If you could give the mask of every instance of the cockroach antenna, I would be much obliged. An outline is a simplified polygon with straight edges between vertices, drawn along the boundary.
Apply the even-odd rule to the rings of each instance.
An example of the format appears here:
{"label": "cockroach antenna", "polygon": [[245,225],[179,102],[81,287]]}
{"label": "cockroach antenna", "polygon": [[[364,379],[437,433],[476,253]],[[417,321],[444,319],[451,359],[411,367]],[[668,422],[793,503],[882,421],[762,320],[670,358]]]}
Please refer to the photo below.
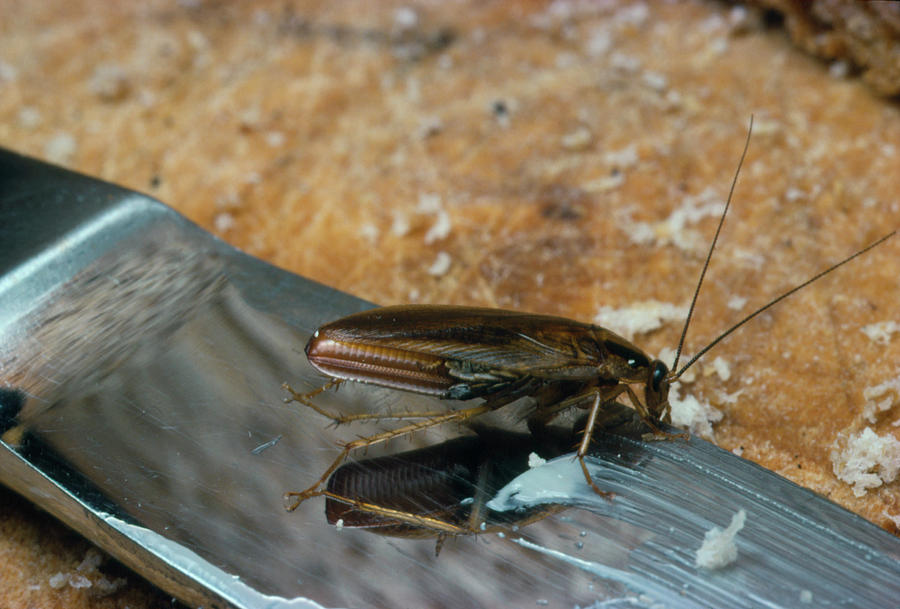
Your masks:
{"label": "cockroach antenna", "polygon": [[688,329],[703,281],[710,262],[734,193],[739,175],[749,147],[753,124],[753,115],[751,115],[745,144],[733,179],[722,215],[720,219],[694,292],[690,307],[683,328],[672,367],[667,379],[670,383],[676,381],[688,369],[705,354],[730,335],[754,318],[790,296],[879,245],[896,234],[896,230],[889,233],[867,246],[787,291],[749,314],[722,333],[693,356],[682,368],[678,369],[678,364]]}

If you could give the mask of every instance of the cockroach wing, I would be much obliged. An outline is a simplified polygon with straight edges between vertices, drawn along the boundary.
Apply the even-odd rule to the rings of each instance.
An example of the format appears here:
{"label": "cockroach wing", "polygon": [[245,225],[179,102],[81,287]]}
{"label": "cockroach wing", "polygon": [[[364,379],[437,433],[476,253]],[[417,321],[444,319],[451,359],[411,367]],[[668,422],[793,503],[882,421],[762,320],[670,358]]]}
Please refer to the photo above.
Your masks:
{"label": "cockroach wing", "polygon": [[375,309],[352,315],[322,326],[315,337],[344,344],[391,349],[431,356],[462,364],[471,370],[491,372],[505,376],[530,377],[552,380],[589,380],[603,375],[603,368],[610,355],[609,345],[638,354],[643,353],[624,339],[602,328],[563,318],[487,308],[424,305],[420,306],[403,305]]}

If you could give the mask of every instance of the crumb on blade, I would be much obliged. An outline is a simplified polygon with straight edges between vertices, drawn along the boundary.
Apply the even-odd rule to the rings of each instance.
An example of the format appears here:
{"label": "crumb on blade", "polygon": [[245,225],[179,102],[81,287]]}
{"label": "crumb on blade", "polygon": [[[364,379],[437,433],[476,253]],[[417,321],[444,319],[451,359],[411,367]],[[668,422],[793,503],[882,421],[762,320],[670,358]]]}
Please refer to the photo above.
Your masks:
{"label": "crumb on blade", "polygon": [[546,460],[542,458],[534,452],[531,452],[528,457],[528,464],[529,468],[533,468],[542,466],[542,465],[546,464]]}
{"label": "crumb on blade", "polygon": [[730,524],[724,530],[717,526],[706,532],[703,543],[696,553],[695,564],[698,568],[713,569],[718,569],[730,564],[736,560],[738,551],[735,542],[735,538],[738,532],[743,528],[746,521],[746,511],[741,509],[733,516]]}

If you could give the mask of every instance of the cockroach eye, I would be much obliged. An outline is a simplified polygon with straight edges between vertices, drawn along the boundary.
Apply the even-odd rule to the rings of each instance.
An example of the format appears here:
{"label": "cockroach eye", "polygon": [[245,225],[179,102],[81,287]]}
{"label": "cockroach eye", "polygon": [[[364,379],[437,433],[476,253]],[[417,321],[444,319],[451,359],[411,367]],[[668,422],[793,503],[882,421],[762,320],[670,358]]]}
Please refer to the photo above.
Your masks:
{"label": "cockroach eye", "polygon": [[668,370],[666,366],[659,361],[654,367],[652,372],[651,385],[655,392],[659,392],[661,387],[662,382],[668,374]]}

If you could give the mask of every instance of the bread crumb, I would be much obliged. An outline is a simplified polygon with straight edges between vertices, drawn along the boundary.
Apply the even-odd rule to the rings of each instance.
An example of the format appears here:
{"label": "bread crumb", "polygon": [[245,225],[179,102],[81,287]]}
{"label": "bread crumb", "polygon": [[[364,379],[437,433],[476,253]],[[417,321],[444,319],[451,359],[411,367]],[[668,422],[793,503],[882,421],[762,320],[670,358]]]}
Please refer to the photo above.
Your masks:
{"label": "bread crumb", "polygon": [[730,393],[722,391],[717,393],[718,400],[720,403],[731,404],[736,404],[739,397],[744,391],[744,389],[737,389],[739,390]]}
{"label": "bread crumb", "polygon": [[16,80],[18,76],[18,71],[16,67],[4,61],[0,61],[0,83],[7,82],[11,82]]}
{"label": "bread crumb", "polygon": [[49,140],[44,148],[44,157],[53,164],[65,165],[69,163],[76,151],[77,145],[75,138],[71,135],[67,133],[58,133]]}
{"label": "bread crumb", "polygon": [[407,7],[401,7],[396,9],[395,9],[393,17],[395,27],[401,30],[409,30],[415,28],[419,23],[419,17],[414,9]]}
{"label": "bread crumb", "polygon": [[447,252],[439,251],[434,261],[427,271],[428,274],[436,277],[445,275],[449,271],[452,261],[451,257]]}
{"label": "bread crumb", "polygon": [[430,244],[444,239],[450,234],[452,226],[449,214],[443,208],[436,212],[437,217],[434,223],[425,234],[424,239],[424,244]]}
{"label": "bread crumb", "polygon": [[789,187],[784,193],[784,198],[788,201],[794,202],[801,199],[805,199],[809,197],[808,193],[800,189],[793,187]]}
{"label": "bread crumb", "polygon": [[641,67],[642,63],[639,58],[616,51],[610,57],[609,65],[616,70],[628,74],[632,74],[638,71]]}
{"label": "bread crumb", "polygon": [[739,310],[743,309],[746,304],[748,300],[746,297],[737,296],[733,296],[727,303],[728,308],[735,310]]}
{"label": "bread crumb", "polygon": [[599,193],[611,191],[617,189],[624,183],[625,179],[624,175],[620,172],[615,172],[609,175],[587,181],[582,185],[582,189],[588,192],[595,193]]}
{"label": "bread crumb", "polygon": [[642,75],[642,79],[645,85],[658,92],[664,91],[668,85],[668,81],[664,74],[647,70]]}
{"label": "bread crumb", "polygon": [[221,234],[231,230],[236,225],[236,221],[233,215],[227,212],[216,214],[213,220],[213,223],[215,231]]}
{"label": "bread crumb", "polygon": [[620,9],[614,14],[613,19],[614,24],[621,26],[642,26],[648,19],[650,14],[648,6],[643,3],[636,3]]}
{"label": "bread crumb", "polygon": [[545,464],[546,460],[542,458],[534,452],[530,452],[528,459],[528,464],[529,468],[534,468],[539,467]]}
{"label": "bread crumb", "polygon": [[896,515],[891,514],[886,510],[882,510],[882,516],[891,521],[894,527],[900,528],[900,514]]}
{"label": "bread crumb", "polygon": [[129,77],[126,71],[119,66],[111,64],[99,65],[95,68],[88,85],[89,90],[96,95],[103,101],[108,102],[113,102],[120,101],[128,97],[131,90],[131,85]]}
{"label": "bread crumb", "polygon": [[834,474],[841,480],[851,485],[855,496],[863,497],[868,489],[879,487],[894,480],[900,470],[900,441],[890,435],[879,436],[870,427],[866,427],[861,433],[848,435],[840,434],[833,445],[830,457],[833,465]]}
{"label": "bread crumb", "polygon": [[94,584],[94,595],[100,598],[114,594],[121,590],[127,583],[127,579],[119,577],[112,580],[108,579],[104,576],[101,576]]}
{"label": "bread crumb", "polygon": [[592,57],[599,57],[605,55],[613,45],[613,39],[611,34],[606,27],[598,27],[593,30],[587,38],[586,49],[586,53]]}
{"label": "bread crumb", "polygon": [[704,375],[709,376],[715,374],[718,376],[721,381],[727,381],[731,375],[730,364],[719,355],[710,362],[704,366]]}
{"label": "bread crumb", "polygon": [[733,517],[728,527],[724,530],[717,526],[706,532],[703,543],[696,553],[695,564],[698,568],[713,569],[718,569],[734,562],[737,558],[738,551],[735,542],[736,535],[744,526],[746,519],[746,511],[741,509]]}
{"label": "bread crumb", "polygon": [[722,420],[724,414],[708,402],[699,400],[694,396],[689,394],[682,398],[680,394],[680,383],[671,383],[669,395],[670,414],[672,424],[680,428],[689,430],[693,434],[709,439],[714,437],[712,425]]}
{"label": "bread crumb", "polygon": [[846,60],[838,60],[833,62],[829,66],[829,75],[836,79],[844,79],[849,75],[851,66]]}
{"label": "bread crumb", "polygon": [[68,581],[68,576],[61,572],[58,572],[49,578],[48,582],[51,588],[57,590],[61,589],[67,585]]}
{"label": "bread crumb", "polygon": [[629,339],[638,334],[643,334],[659,328],[666,322],[673,321],[682,321],[687,314],[687,307],[653,300],[634,303],[628,307],[617,308],[602,306],[594,317],[594,323],[608,328]]}
{"label": "bread crumb", "polygon": [[380,236],[380,229],[374,223],[363,223],[359,229],[359,235],[373,245],[377,242]]}
{"label": "bread crumb", "polygon": [[707,189],[696,196],[685,196],[679,207],[673,210],[667,218],[653,223],[635,222],[628,216],[616,218],[624,230],[635,244],[642,245],[653,243],[659,246],[672,245],[688,253],[704,251],[708,244],[707,239],[688,227],[699,222],[706,217],[719,217],[724,210],[724,203],[713,189]]}
{"label": "bread crumb", "polygon": [[87,573],[89,574],[95,572],[102,563],[104,559],[103,554],[95,548],[88,549],[82,562],[76,567],[76,571],[80,573]]}
{"label": "bread crumb", "polygon": [[782,133],[784,129],[782,123],[775,119],[767,118],[760,118],[755,121],[753,130],[755,135],[773,136]]}
{"label": "bread crumb", "polygon": [[19,126],[26,129],[33,129],[39,126],[43,120],[39,110],[32,106],[24,106],[19,110],[18,119]]}
{"label": "bread crumb", "polygon": [[68,582],[69,586],[75,589],[86,588],[90,588],[92,585],[92,583],[86,576],[73,574],[68,577]]}
{"label": "bread crumb", "polygon": [[869,339],[878,344],[885,345],[889,343],[892,334],[900,331],[900,324],[892,320],[862,326],[861,330]]}
{"label": "bread crumb", "polygon": [[620,169],[626,169],[635,166],[639,159],[635,145],[630,145],[620,150],[610,151],[604,154],[604,162],[608,165],[616,167]]}
{"label": "bread crumb", "polygon": [[419,139],[426,139],[440,133],[444,128],[443,122],[439,117],[433,116],[434,117],[429,117],[422,120],[417,129],[417,135]]}
{"label": "bread crumb", "polygon": [[418,198],[418,201],[416,209],[417,212],[425,214],[431,214],[439,212],[443,206],[442,198],[439,194],[429,193],[421,193]]}
{"label": "bread crumb", "polygon": [[267,145],[273,148],[277,148],[282,146],[286,142],[286,137],[284,133],[280,131],[273,131],[266,132],[265,138]]}
{"label": "bread crumb", "polygon": [[410,223],[407,215],[401,212],[395,212],[394,215],[390,231],[394,236],[401,237],[405,236],[410,231]]}
{"label": "bread crumb", "polygon": [[584,150],[590,147],[593,141],[593,136],[589,129],[582,126],[577,128],[573,131],[562,136],[561,141],[561,145],[564,149],[576,151]]}
{"label": "bread crumb", "polygon": [[742,32],[746,28],[750,27],[749,20],[749,13],[746,7],[740,6],[733,6],[730,11],[728,18],[733,32]]}
{"label": "bread crumb", "polygon": [[868,387],[863,390],[863,397],[866,401],[863,410],[863,416],[871,423],[875,423],[879,413],[889,410],[894,404],[898,396],[900,396],[900,376],[875,386]]}

